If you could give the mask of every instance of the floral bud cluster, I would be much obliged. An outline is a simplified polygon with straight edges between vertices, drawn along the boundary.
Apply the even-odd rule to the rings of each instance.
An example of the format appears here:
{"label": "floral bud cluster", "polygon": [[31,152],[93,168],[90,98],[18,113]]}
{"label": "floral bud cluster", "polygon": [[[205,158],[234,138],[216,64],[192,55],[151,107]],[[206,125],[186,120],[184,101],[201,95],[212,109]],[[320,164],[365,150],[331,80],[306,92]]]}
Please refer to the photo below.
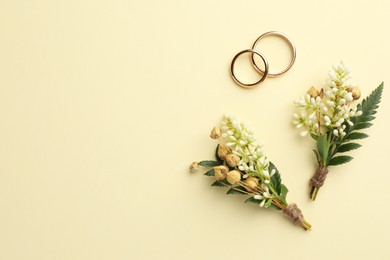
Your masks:
{"label": "floral bud cluster", "polygon": [[351,70],[347,64],[343,60],[337,67],[333,67],[329,72],[329,76],[323,89],[319,91],[312,87],[305,96],[300,97],[300,99],[294,102],[301,112],[295,113],[293,122],[297,128],[305,128],[301,132],[301,136],[306,136],[308,133],[316,135],[323,134],[328,131],[332,131],[334,136],[339,137],[345,136],[345,132],[346,124],[353,125],[351,118],[362,115],[362,111],[357,111],[357,107],[351,107],[352,102],[360,97],[360,91],[357,87],[350,84],[348,82],[351,77]]}
{"label": "floral bud cluster", "polygon": [[[225,115],[222,122],[222,134],[221,139],[222,145],[220,144],[221,147],[228,147],[231,151],[233,155],[227,155],[225,159],[229,165],[230,158],[238,168],[239,171],[243,172],[243,178],[247,180],[244,181],[249,191],[258,185],[266,192],[257,199],[270,199],[272,196],[269,191],[269,186],[271,178],[275,174],[275,170],[269,171],[269,161],[265,155],[263,149],[263,144],[257,144],[253,135],[253,131],[247,123],[241,121],[241,120],[229,115]],[[261,183],[259,185],[259,179]]]}

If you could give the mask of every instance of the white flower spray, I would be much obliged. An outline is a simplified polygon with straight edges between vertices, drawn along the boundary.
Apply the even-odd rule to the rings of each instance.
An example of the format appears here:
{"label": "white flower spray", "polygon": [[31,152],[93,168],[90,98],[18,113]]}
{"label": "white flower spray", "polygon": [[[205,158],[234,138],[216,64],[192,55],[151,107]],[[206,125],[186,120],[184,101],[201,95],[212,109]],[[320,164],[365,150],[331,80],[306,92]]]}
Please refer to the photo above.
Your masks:
{"label": "white flower spray", "polygon": [[331,131],[335,137],[343,137],[346,135],[345,130],[347,126],[346,124],[353,125],[351,118],[362,115],[362,111],[357,111],[357,108],[351,105],[354,99],[353,92],[358,91],[357,87],[348,83],[349,79],[352,77],[350,68],[343,60],[337,67],[333,67],[329,72],[329,76],[324,87],[318,95],[313,94],[309,92],[298,100],[294,102],[296,106],[300,110],[299,113],[295,113],[293,122],[297,128],[305,128],[300,132],[301,136],[306,136],[308,133],[318,135]]}
{"label": "white flower spray", "polygon": [[[260,200],[265,199],[272,199],[273,197],[269,191],[270,180],[275,173],[275,168],[269,173],[269,161],[265,155],[263,149],[264,143],[257,144],[253,134],[253,132],[248,123],[242,121],[230,115],[225,115],[222,122],[222,138],[221,142],[232,149],[232,153],[237,155],[241,158],[238,164],[239,171],[247,173],[243,175],[244,180],[249,177],[258,177],[261,181],[261,187],[265,190],[262,195],[263,196],[257,195],[255,198]],[[261,206],[265,206],[265,200],[259,205]]]}

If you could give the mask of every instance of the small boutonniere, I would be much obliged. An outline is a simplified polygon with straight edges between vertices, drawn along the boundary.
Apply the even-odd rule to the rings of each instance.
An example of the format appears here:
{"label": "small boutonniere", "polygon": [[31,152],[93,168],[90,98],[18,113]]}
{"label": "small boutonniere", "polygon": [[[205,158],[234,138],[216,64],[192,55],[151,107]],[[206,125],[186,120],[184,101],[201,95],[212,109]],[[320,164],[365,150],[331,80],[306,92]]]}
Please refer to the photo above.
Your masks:
{"label": "small boutonniere", "polygon": [[262,144],[257,144],[254,137],[253,132],[247,123],[241,121],[231,116],[224,116],[222,123],[222,128],[214,127],[211,133],[210,137],[219,141],[215,154],[215,160],[209,160],[197,162],[193,162],[190,167],[190,172],[196,172],[200,166],[208,169],[205,175],[212,177],[214,181],[210,186],[224,187],[228,188],[227,194],[239,194],[248,196],[245,202],[257,203],[260,207],[271,208],[278,210],[288,217],[296,224],[302,227],[306,230],[311,230],[311,225],[304,218],[300,209],[294,203],[289,204],[286,199],[288,191],[287,187],[281,182],[281,177],[279,172],[275,165],[268,160],[264,153]]}
{"label": "small boutonniere", "polygon": [[314,152],[318,163],[318,167],[310,182],[311,187],[310,198],[314,201],[318,193],[319,189],[323,185],[329,171],[328,167],[343,164],[350,161],[354,158],[343,154],[357,148],[362,146],[355,141],[369,136],[361,131],[362,130],[371,127],[380,102],[384,84],[382,83],[366,98],[356,106],[355,102],[360,98],[361,94],[359,88],[348,83],[351,76],[351,70],[345,62],[341,61],[340,65],[332,68],[329,73],[329,77],[324,88],[319,91],[313,87],[310,88],[305,96],[294,102],[300,112],[294,114],[294,118],[293,122],[297,128],[303,128],[300,134],[304,136],[310,135],[317,143],[316,148]]}

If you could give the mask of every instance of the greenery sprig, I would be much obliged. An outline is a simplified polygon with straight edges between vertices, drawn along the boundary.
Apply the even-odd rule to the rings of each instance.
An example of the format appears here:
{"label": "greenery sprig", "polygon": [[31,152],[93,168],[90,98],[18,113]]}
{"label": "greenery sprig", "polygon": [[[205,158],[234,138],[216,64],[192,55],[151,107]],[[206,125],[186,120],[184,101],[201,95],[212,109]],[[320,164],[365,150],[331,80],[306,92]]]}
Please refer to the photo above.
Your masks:
{"label": "greenery sprig", "polygon": [[296,224],[301,226],[306,230],[311,230],[311,225],[304,218],[301,211],[296,204],[289,204],[286,199],[288,191],[287,187],[282,183],[280,173],[274,164],[268,160],[264,153],[262,144],[257,144],[249,125],[231,116],[224,116],[222,123],[222,127],[213,127],[210,137],[219,141],[215,154],[215,160],[208,160],[192,163],[190,167],[190,172],[196,172],[201,166],[207,169],[205,175],[215,178],[211,186],[222,187],[228,188],[227,194],[237,194],[249,196],[245,202],[255,203],[261,207],[270,208],[281,211]]}
{"label": "greenery sprig", "polygon": [[324,88],[319,91],[313,87],[309,89],[306,96],[295,102],[296,106],[300,109],[300,113],[294,114],[294,124],[299,128],[303,127],[305,129],[301,132],[301,136],[305,136],[309,133],[312,138],[316,141],[317,145],[314,151],[319,166],[310,181],[311,186],[310,197],[314,202],[319,190],[323,185],[329,171],[328,167],[343,164],[351,161],[353,157],[343,154],[362,146],[356,141],[369,137],[366,133],[360,131],[371,127],[380,102],[384,84],[383,82],[366,98],[358,105],[354,107],[354,102],[360,98],[360,89],[347,83],[351,76],[351,71],[347,64],[342,61],[338,67],[333,67],[329,74],[329,78]]}

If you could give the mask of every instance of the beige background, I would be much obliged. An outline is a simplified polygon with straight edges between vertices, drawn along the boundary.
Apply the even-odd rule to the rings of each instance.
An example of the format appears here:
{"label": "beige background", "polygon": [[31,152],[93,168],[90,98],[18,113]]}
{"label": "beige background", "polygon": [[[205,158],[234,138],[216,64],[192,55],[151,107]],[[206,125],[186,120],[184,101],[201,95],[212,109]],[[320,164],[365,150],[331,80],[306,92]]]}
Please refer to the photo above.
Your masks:
{"label": "beige background", "polygon": [[[390,227],[388,155],[390,145],[389,134],[390,91],[386,87],[375,125],[367,131],[371,138],[362,141],[363,147],[350,153],[356,158],[353,162],[333,169],[316,202],[308,200],[308,180],[314,171],[313,141],[299,137],[299,132],[291,125],[292,101],[313,85],[322,86],[330,67],[343,57],[355,71],[353,81],[361,87],[364,97],[382,81],[389,82],[390,36],[388,29],[390,2],[385,0],[361,1],[219,1],[157,1],[93,0],[41,1],[1,0],[0,8],[0,259],[306,259],[390,259],[388,244]],[[298,203],[313,226],[313,232],[305,232],[276,212],[244,204],[242,196],[225,196],[223,190],[209,187],[211,180],[199,174],[190,175],[186,170],[191,161],[212,158],[215,142],[208,138],[209,131],[225,113],[235,114],[254,125],[258,139],[266,140],[266,153],[282,172],[283,181],[290,189],[288,200]],[[232,57],[239,51],[250,47],[258,35],[270,30],[281,30],[293,38],[298,50],[297,60],[291,71],[279,78],[269,79],[257,89],[247,90],[237,87],[229,76],[228,69]],[[274,71],[289,62],[288,47],[280,39],[268,38],[261,47]],[[245,57],[236,65],[242,77],[253,77]]]}

